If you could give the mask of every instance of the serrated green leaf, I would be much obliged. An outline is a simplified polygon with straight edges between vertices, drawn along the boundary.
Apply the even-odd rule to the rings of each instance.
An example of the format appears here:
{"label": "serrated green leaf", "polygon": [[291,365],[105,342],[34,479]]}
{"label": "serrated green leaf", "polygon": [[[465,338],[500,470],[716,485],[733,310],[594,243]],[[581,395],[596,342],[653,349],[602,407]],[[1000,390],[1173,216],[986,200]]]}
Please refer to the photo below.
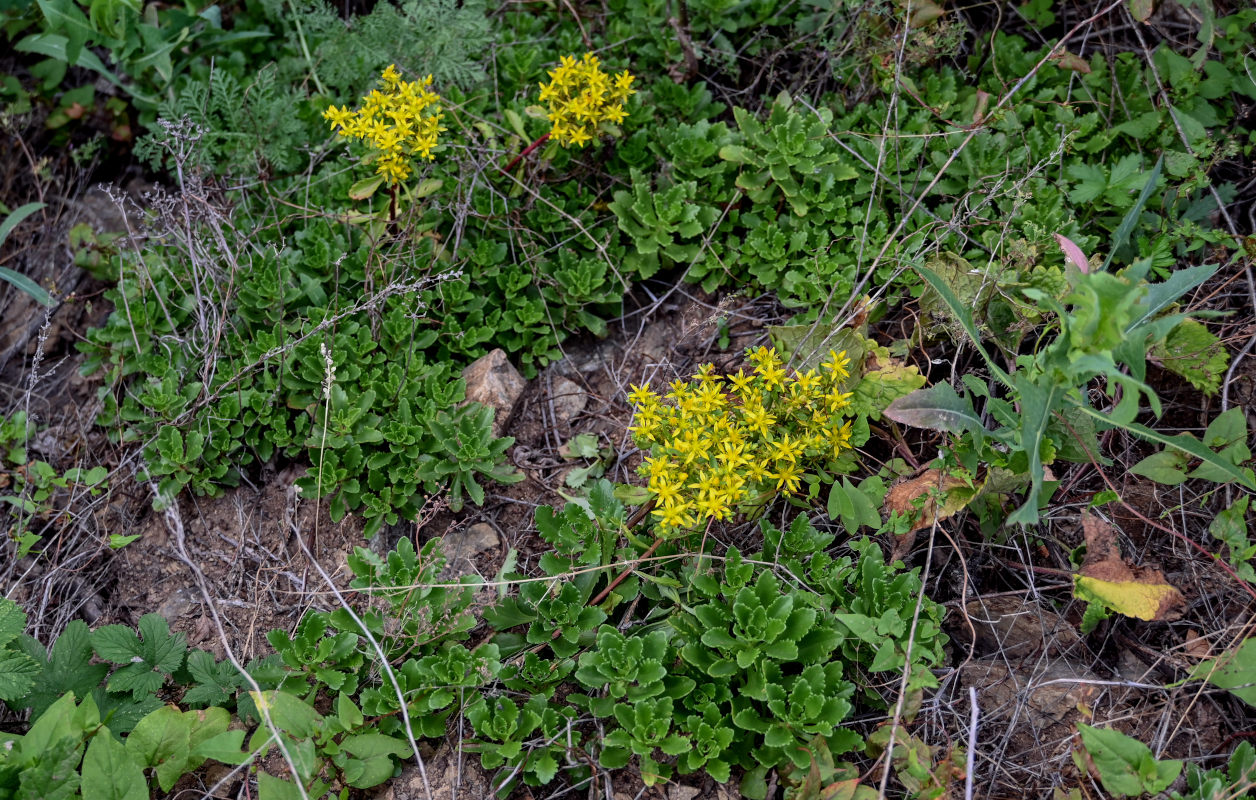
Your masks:
{"label": "serrated green leaf", "polygon": [[35,685],[36,676],[42,671],[37,661],[24,653],[0,651],[0,700],[16,702],[25,697]]}
{"label": "serrated green leaf", "polygon": [[90,632],[83,620],[74,620],[69,623],[54,644],[50,655],[44,653],[32,639],[25,644],[31,645],[22,649],[37,660],[47,659],[24,703],[31,708],[33,717],[38,718],[57,700],[69,693],[79,697],[86,697],[103,681],[109,670],[108,664],[90,664],[93,651]]}
{"label": "serrated green leaf", "polygon": [[1159,360],[1165,369],[1184,378],[1193,386],[1206,394],[1212,395],[1218,393],[1230,356],[1215,335],[1203,323],[1187,318],[1177,324],[1162,343],[1157,343],[1150,352],[1151,357]]}

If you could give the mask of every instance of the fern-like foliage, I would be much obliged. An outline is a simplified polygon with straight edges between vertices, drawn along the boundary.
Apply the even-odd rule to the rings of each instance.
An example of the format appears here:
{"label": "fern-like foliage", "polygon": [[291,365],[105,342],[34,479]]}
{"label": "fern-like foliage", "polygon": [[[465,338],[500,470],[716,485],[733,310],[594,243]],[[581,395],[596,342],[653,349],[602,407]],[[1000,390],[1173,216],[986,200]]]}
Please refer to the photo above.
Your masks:
{"label": "fern-like foliage", "polygon": [[317,75],[330,93],[349,94],[359,91],[385,66],[392,64],[420,75],[433,74],[437,86],[459,85],[465,88],[485,79],[483,56],[493,39],[485,0],[406,0],[400,3],[382,2],[368,15],[354,19],[349,26],[333,15],[329,16],[312,9],[307,22],[302,20],[307,40],[312,43]]}
{"label": "fern-like foliage", "polygon": [[[257,72],[247,84],[226,68],[212,68],[205,77],[190,76],[180,81],[175,98],[159,105],[158,116],[170,120],[189,119],[199,131],[199,140],[191,147],[187,166],[216,174],[252,175],[263,172],[289,173],[300,169],[304,155],[299,145],[308,140],[304,124],[293,112],[302,97],[287,81],[280,79],[278,68],[273,64]],[[136,142],[135,156],[155,169],[171,168],[170,133],[158,127]]]}

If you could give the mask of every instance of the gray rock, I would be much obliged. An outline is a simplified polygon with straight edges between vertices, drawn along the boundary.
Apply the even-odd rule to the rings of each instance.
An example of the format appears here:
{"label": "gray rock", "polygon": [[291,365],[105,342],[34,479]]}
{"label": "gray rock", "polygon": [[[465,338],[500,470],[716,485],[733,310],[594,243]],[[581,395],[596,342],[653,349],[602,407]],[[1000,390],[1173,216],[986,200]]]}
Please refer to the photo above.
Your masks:
{"label": "gray rock", "polygon": [[553,376],[550,387],[550,393],[557,424],[567,424],[583,411],[588,404],[589,396],[580,385],[562,376]]}
{"label": "gray rock", "polygon": [[172,592],[164,602],[155,611],[170,623],[174,623],[195,605],[199,603],[201,599],[198,592],[189,586],[179,588]]}
{"label": "gray rock", "polygon": [[466,401],[476,402],[496,410],[493,426],[493,435],[500,436],[511,413],[526,385],[525,379],[509,361],[503,349],[496,349],[478,359],[463,370],[462,376],[466,382]]}
{"label": "gray rock", "polygon": [[495,555],[501,544],[501,538],[496,529],[489,523],[477,523],[462,531],[454,531],[446,534],[443,543],[443,550],[448,560],[448,571],[455,575],[472,574],[476,557],[486,553]]}

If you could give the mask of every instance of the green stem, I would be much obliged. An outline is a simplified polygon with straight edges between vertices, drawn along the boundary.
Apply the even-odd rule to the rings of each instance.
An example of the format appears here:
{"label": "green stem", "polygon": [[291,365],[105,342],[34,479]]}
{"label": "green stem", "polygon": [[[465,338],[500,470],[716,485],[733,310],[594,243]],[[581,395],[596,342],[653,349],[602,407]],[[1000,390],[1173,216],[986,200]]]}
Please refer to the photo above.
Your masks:
{"label": "green stem", "polygon": [[314,84],[320,95],[326,95],[327,93],[320,80],[314,67],[314,63],[307,44],[300,22],[300,13],[294,8],[292,17],[294,21],[303,56],[307,62]]}

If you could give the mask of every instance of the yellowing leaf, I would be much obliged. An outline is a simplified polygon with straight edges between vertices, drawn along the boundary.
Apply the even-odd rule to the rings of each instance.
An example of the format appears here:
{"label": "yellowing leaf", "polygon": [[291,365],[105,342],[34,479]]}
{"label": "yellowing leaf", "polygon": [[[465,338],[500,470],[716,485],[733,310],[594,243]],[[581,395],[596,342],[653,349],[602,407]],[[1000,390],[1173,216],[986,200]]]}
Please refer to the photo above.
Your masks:
{"label": "yellowing leaf", "polygon": [[896,399],[924,386],[925,379],[916,368],[890,356],[888,348],[880,346],[871,340],[866,340],[870,348],[865,359],[863,375],[853,388],[850,408],[856,415],[865,415],[874,420],[879,420],[884,409]]}
{"label": "yellowing leaf", "polygon": [[1136,581],[1108,581],[1077,575],[1075,579],[1075,596],[1083,601],[1100,603],[1110,610],[1126,616],[1150,621],[1167,619],[1167,615],[1185,603],[1179,591],[1169,583],[1144,583]]}
{"label": "yellowing leaf", "polygon": [[375,192],[382,184],[385,176],[377,174],[368,178],[362,179],[351,186],[349,190],[349,198],[356,200],[364,200],[372,196]]}
{"label": "yellowing leaf", "polygon": [[1077,598],[1090,603],[1095,603],[1125,616],[1151,621],[1162,621],[1179,618],[1186,601],[1177,588],[1168,583],[1159,570],[1128,565],[1120,556],[1116,543],[1116,533],[1112,526],[1087,512],[1082,518],[1087,554],[1078,574],[1074,576],[1074,593]]}

